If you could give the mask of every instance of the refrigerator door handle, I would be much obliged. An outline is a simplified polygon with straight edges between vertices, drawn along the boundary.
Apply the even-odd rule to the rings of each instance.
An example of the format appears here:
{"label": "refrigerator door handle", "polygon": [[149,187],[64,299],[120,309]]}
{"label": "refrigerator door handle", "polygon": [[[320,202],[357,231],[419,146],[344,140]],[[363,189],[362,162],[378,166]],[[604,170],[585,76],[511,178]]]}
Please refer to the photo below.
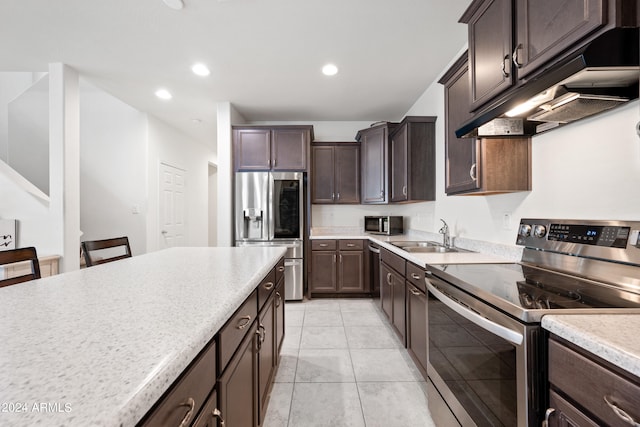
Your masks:
{"label": "refrigerator door handle", "polygon": [[268,173],[268,178],[267,201],[267,218],[266,222],[267,226],[267,232],[268,240],[273,240],[275,237],[275,226],[274,222],[275,208],[274,204],[275,202],[274,191],[275,185],[274,178],[272,173]]}

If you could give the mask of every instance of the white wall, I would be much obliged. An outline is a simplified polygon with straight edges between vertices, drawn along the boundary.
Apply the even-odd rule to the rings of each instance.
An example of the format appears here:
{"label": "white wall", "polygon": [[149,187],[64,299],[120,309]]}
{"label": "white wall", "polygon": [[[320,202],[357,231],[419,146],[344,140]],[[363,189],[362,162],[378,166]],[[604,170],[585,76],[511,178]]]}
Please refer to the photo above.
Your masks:
{"label": "white wall", "polygon": [[[146,252],[147,172],[147,115],[137,110],[83,80],[80,90],[80,213],[80,226],[83,233],[81,240],[94,240],[125,236],[129,238],[133,256]],[[139,214],[133,213],[134,207],[138,208]]]}
{"label": "white wall", "polygon": [[210,163],[208,169],[209,173],[208,190],[209,191],[208,196],[209,207],[208,212],[208,246],[217,246],[218,238],[217,228],[218,214],[217,215],[218,207],[218,170],[217,165]]}
{"label": "white wall", "polygon": [[215,161],[212,150],[198,143],[179,131],[156,118],[148,115],[148,158],[147,167],[148,193],[148,204],[146,213],[147,233],[147,251],[159,250],[159,240],[161,236],[158,224],[159,200],[159,166],[161,162],[182,169],[186,171],[186,189],[187,193],[185,210],[187,226],[186,233],[186,246],[208,246],[208,203],[209,163]]}
{"label": "white wall", "polygon": [[8,107],[9,103],[21,94],[33,84],[36,79],[35,73],[27,72],[0,72],[0,159],[6,161],[7,157],[8,141]]}

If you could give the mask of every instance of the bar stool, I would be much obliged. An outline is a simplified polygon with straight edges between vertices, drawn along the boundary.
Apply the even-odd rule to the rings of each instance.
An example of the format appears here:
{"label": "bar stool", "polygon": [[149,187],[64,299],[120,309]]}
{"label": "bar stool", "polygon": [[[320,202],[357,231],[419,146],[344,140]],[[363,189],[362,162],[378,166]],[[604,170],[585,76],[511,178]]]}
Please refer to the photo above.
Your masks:
{"label": "bar stool", "polygon": [[[116,261],[122,259],[132,257],[128,237],[118,237],[118,238],[90,241],[85,241],[81,243],[82,250],[87,267],[100,264]],[[110,250],[116,248],[120,248],[119,253],[115,254]],[[97,256],[91,252],[101,251],[98,256]]]}
{"label": "bar stool", "polygon": [[31,273],[0,280],[0,287],[3,287],[19,283],[41,278],[39,263],[35,247],[25,247],[27,248],[22,248],[3,251],[0,251],[0,266],[24,262],[30,262]]}

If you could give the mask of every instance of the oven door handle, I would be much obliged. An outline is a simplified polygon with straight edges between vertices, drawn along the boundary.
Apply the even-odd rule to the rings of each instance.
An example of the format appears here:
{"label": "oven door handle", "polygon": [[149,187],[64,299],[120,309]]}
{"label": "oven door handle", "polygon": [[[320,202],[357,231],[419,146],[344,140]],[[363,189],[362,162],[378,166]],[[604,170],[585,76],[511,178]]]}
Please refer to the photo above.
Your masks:
{"label": "oven door handle", "polygon": [[455,302],[440,291],[427,279],[426,281],[428,289],[434,296],[453,311],[486,330],[518,346],[522,344],[523,340],[523,335],[517,332],[496,323],[476,313],[465,308],[460,304]]}

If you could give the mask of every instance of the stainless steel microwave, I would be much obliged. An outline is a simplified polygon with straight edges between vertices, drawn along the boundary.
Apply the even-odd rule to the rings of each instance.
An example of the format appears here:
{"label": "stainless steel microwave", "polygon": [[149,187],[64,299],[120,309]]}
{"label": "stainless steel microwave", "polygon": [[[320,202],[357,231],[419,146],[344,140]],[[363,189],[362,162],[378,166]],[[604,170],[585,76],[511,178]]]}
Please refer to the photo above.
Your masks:
{"label": "stainless steel microwave", "polygon": [[403,216],[364,216],[364,226],[365,232],[376,234],[392,235],[397,234],[403,234]]}

